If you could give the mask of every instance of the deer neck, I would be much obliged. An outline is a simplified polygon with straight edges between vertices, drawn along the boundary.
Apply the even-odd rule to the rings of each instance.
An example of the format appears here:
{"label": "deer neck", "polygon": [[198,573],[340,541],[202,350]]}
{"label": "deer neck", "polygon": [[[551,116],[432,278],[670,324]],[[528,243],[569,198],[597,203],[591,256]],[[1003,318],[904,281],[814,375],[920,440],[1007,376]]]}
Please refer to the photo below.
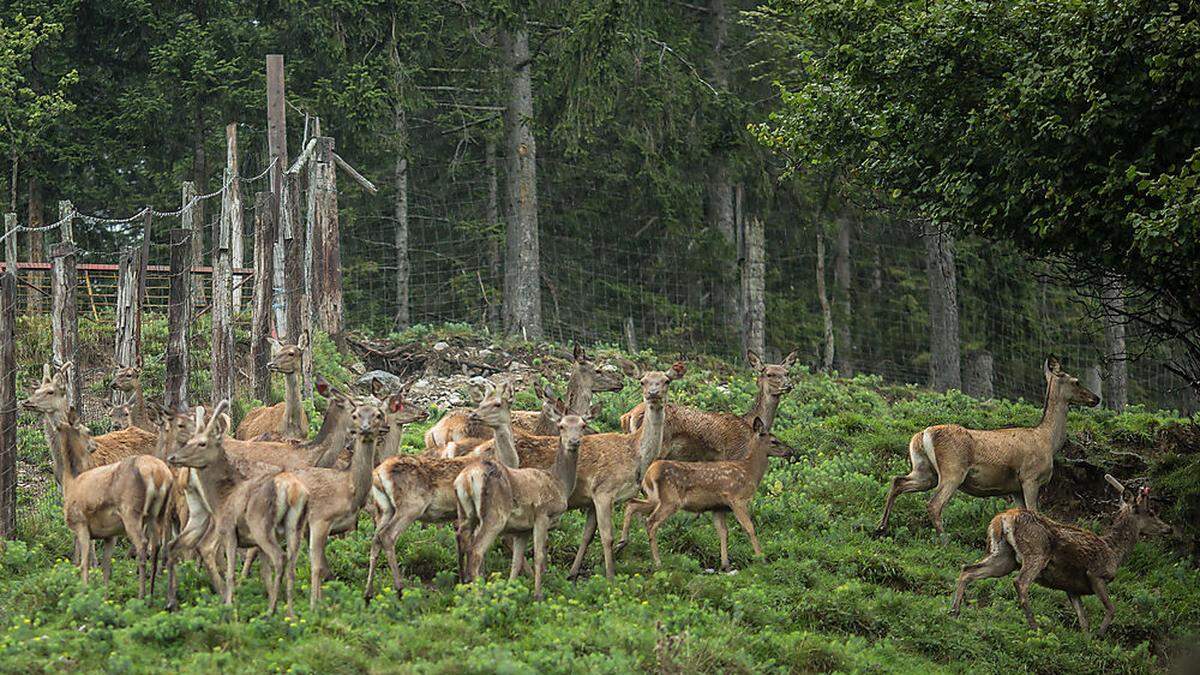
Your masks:
{"label": "deer neck", "polygon": [[213,509],[218,508],[239,481],[244,478],[229,461],[226,454],[223,450],[213,461],[203,467],[191,469],[198,477],[205,500],[212,499],[216,501],[208,504]]}
{"label": "deer neck", "polygon": [[507,468],[519,468],[519,456],[516,449],[515,439],[511,423],[511,417],[506,416],[503,422],[494,428],[494,445],[497,457]]}
{"label": "deer neck", "polygon": [[639,441],[638,470],[639,480],[651,463],[657,459],[662,450],[665,412],[664,403],[647,401],[642,425],[637,432],[641,434]]}
{"label": "deer neck", "polygon": [[285,403],[284,426],[282,433],[287,436],[303,437],[307,435],[307,430],[302,428],[302,409],[299,377],[299,373],[293,371],[285,374]]}
{"label": "deer neck", "polygon": [[130,418],[130,422],[131,426],[136,426],[143,429],[149,429],[150,427],[148,414],[145,402],[143,388],[139,378],[135,381],[132,396],[132,406]]}
{"label": "deer neck", "polygon": [[593,393],[590,386],[585,385],[583,376],[581,374],[581,366],[577,366],[573,371],[568,383],[565,401],[569,413],[582,416],[586,415],[589,411]]}
{"label": "deer neck", "polygon": [[362,508],[366,501],[372,482],[372,470],[374,466],[375,444],[375,436],[360,434],[355,437],[353,454],[350,469],[353,488],[352,492],[353,508],[355,513]]}
{"label": "deer neck", "polygon": [[1052,386],[1048,386],[1042,419],[1035,428],[1046,436],[1049,451],[1051,455],[1058,451],[1065,442],[1066,432],[1066,423],[1069,404],[1059,396]]}
{"label": "deer neck", "polygon": [[328,468],[333,466],[347,441],[349,433],[347,415],[348,411],[343,405],[338,405],[327,413],[316,438],[310,443],[306,445],[310,451],[310,464],[315,467]]}
{"label": "deer neck", "polygon": [[769,393],[765,380],[760,378],[757,395],[748,413],[742,419],[751,425],[756,417],[762,420],[766,430],[771,430],[781,396]]}
{"label": "deer neck", "polygon": [[551,473],[563,490],[563,494],[569,497],[574,491],[577,475],[578,450],[571,452],[567,450],[560,440],[556,457]]}
{"label": "deer neck", "polygon": [[761,481],[769,465],[769,460],[766,450],[766,446],[752,445],[746,457],[742,461],[748,466],[748,475],[753,485],[757,486]]}
{"label": "deer neck", "polygon": [[399,454],[403,438],[404,424],[399,422],[391,422],[382,441],[382,447],[379,458],[381,461]]}
{"label": "deer neck", "polygon": [[58,462],[60,466],[60,480],[65,494],[71,489],[79,475],[91,468],[91,462],[87,452],[86,447],[81,449],[74,444],[63,439],[63,433],[54,434],[58,437],[56,450],[59,455]]}
{"label": "deer neck", "polygon": [[1114,568],[1119,566],[1129,554],[1139,539],[1139,532],[1132,511],[1128,509],[1122,509],[1115,519],[1111,529],[1103,538],[1105,542],[1113,552],[1114,558]]}

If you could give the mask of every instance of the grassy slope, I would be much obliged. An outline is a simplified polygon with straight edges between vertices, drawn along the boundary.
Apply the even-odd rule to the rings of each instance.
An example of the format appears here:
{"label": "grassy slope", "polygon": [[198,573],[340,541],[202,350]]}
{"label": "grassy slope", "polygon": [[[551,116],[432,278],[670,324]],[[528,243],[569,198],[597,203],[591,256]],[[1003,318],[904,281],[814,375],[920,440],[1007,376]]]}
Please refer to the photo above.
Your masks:
{"label": "grassy slope", "polygon": [[[360,599],[371,527],[333,543],[330,558],[338,580],[326,585],[327,606],[318,615],[307,612],[306,582],[299,583],[302,608],[297,622],[259,617],[266,603],[257,578],[240,587],[237,609],[219,606],[191,562],[182,569],[183,610],[163,613],[161,593],[147,604],[136,600],[134,564],[120,556],[111,586],[81,589],[76,570],[64,559],[71,541],[53,508],[51,521],[25,523],[25,540],[10,543],[0,557],[0,671],[65,669],[337,672],[396,670],[467,672],[624,671],[657,668],[696,671],[780,671],[861,670],[1009,672],[1143,671],[1162,667],[1165,652],[1200,626],[1200,573],[1157,541],[1140,543],[1110,588],[1119,612],[1109,635],[1101,641],[1083,638],[1064,594],[1037,588],[1032,597],[1042,630],[1025,629],[1009,578],[974,584],[960,620],[945,616],[958,567],[981,556],[985,525],[1004,503],[959,496],[946,508],[947,544],[933,540],[919,495],[900,498],[892,538],[871,539],[889,476],[906,468],[904,448],[910,433],[932,422],[955,421],[983,427],[1035,422],[1041,410],[1025,403],[978,403],[959,395],[942,396],[880,387],[876,380],[833,381],[821,376],[804,376],[780,410],[778,434],[802,451],[798,462],[772,466],[753,510],[767,558],[756,562],[740,529],[730,527],[736,575],[708,574],[718,559],[716,537],[708,520],[677,516],[663,529],[664,570],[653,572],[641,528],[619,563],[616,584],[593,576],[573,586],[565,578],[583,519],[572,513],[552,536],[547,602],[532,604],[526,583],[497,580],[471,588],[455,588],[453,542],[449,527],[413,527],[401,538],[400,555],[411,585],[400,598],[388,592],[367,608]],[[725,379],[695,368],[672,396],[709,409],[742,410],[754,387],[744,372],[728,387],[712,385]],[[1088,411],[1071,415],[1073,435],[1085,430],[1099,440],[1145,436],[1161,422],[1151,415]],[[633,385],[605,400],[605,420],[610,426],[638,397]],[[506,555],[493,551],[488,569],[504,570]],[[1091,597],[1084,603],[1097,622],[1102,608]],[[413,429],[407,440],[415,449],[423,429]],[[600,568],[598,541],[588,560]],[[23,443],[38,443],[36,434],[24,434]]]}

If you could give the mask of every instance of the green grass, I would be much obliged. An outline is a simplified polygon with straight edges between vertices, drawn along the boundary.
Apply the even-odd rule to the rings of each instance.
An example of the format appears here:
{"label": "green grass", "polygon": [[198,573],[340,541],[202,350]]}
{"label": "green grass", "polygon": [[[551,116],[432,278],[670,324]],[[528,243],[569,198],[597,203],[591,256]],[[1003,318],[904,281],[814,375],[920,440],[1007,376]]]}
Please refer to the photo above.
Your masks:
{"label": "green grass", "polygon": [[[911,433],[932,422],[957,422],[982,427],[1035,422],[1041,407],[1023,402],[978,403],[957,394],[937,395],[864,377],[849,381],[801,374],[776,423],[779,436],[801,450],[797,462],[774,464],[764,480],[753,510],[766,558],[756,561],[740,528],[731,527],[731,551],[738,574],[707,573],[719,564],[717,540],[708,517],[675,516],[661,531],[664,569],[653,571],[643,529],[637,526],[611,585],[603,579],[598,540],[588,556],[593,574],[574,585],[565,578],[582,526],[580,514],[570,514],[552,535],[547,601],[533,604],[528,582],[499,580],[508,556],[496,549],[489,557],[490,582],[470,587],[455,586],[451,528],[414,526],[400,538],[399,553],[408,586],[401,596],[387,591],[367,607],[361,599],[371,527],[365,515],[358,532],[331,543],[330,560],[337,579],[326,584],[326,603],[317,614],[307,610],[307,561],[302,558],[298,620],[262,616],[266,600],[257,576],[239,587],[236,608],[221,607],[193,562],[181,566],[181,611],[165,613],[162,592],[146,602],[137,601],[134,564],[118,555],[112,584],[80,587],[77,570],[64,558],[72,547],[53,496],[36,506],[45,517],[22,520],[22,539],[8,544],[0,558],[0,671],[68,670],[134,672],[168,669],[190,672],[628,672],[635,669],[675,672],[1015,672],[1141,672],[1165,668],[1171,651],[1193,639],[1200,624],[1200,573],[1165,540],[1139,543],[1111,586],[1117,619],[1104,639],[1084,638],[1064,594],[1037,587],[1031,592],[1040,630],[1027,630],[1009,578],[974,583],[960,619],[946,616],[957,570],[981,557],[986,523],[1005,503],[958,495],[945,511],[948,541],[936,541],[926,519],[924,495],[899,498],[891,537],[872,539],[889,476],[906,469],[905,445]],[[1149,441],[1169,419],[1139,410],[1120,416],[1101,410],[1071,414],[1072,437],[1088,432],[1090,452],[1101,454],[1118,442]],[[754,388],[746,372],[727,380],[695,367],[673,391],[674,400],[714,409],[739,410],[747,406]],[[638,397],[634,385],[604,398],[601,426],[612,428]],[[1187,490],[1178,458],[1171,455],[1162,471]],[[1084,603],[1097,624],[1102,607],[1090,597]],[[39,444],[39,434],[22,433],[22,445]],[[415,450],[422,429],[416,427],[406,440]],[[22,456],[39,456],[45,449],[22,447]]]}

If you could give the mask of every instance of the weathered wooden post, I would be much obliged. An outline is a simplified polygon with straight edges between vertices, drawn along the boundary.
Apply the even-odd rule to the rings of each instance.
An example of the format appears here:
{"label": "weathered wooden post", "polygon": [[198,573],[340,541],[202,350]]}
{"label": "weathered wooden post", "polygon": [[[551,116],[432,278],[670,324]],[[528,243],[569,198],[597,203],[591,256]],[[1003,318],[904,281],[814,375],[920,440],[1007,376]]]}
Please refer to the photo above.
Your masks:
{"label": "weathered wooden post", "polygon": [[[239,170],[238,159],[235,154],[232,161],[233,178],[226,189],[230,202],[230,239],[231,267],[235,269],[244,268],[244,219],[242,199],[240,191]],[[241,283],[236,283],[232,291],[232,313],[240,312],[242,304],[242,292]],[[236,148],[236,123],[229,123],[227,130],[227,136],[232,135],[234,147]]]}
{"label": "weathered wooden post", "polygon": [[[304,250],[304,238],[299,219],[299,208],[300,194],[298,174],[289,172],[285,178],[282,224],[286,246],[285,269],[286,324],[288,329],[286,341],[291,344],[297,344],[301,335],[308,332],[311,338],[311,314],[307,309],[309,300],[304,291],[304,274],[303,270]],[[311,349],[305,352],[303,360],[303,387],[305,396],[311,396],[312,378]]]}
{"label": "weathered wooden post", "polygon": [[[232,295],[231,242],[234,194],[228,188],[222,195],[222,207],[218,229],[212,278],[212,395],[211,402],[214,406],[221,400],[232,399],[234,386],[234,347],[231,317]],[[236,124],[231,124],[226,127],[227,158],[223,181],[228,184],[236,174],[237,153]]]}
{"label": "weathered wooden post", "polygon": [[275,224],[276,239],[273,246],[274,265],[273,270],[275,324],[279,334],[292,333],[288,328],[285,294],[285,246],[282,207],[284,188],[284,175],[288,167],[288,159],[286,129],[286,109],[283,56],[279,54],[267,54],[266,59],[267,112],[268,148],[272,166],[270,181],[272,200],[271,208]]}
{"label": "weathered wooden post", "polygon": [[334,147],[334,138],[319,136],[309,172],[309,195],[313,205],[312,209],[314,241],[309,244],[313,257],[313,267],[320,272],[314,275],[313,290],[314,309],[319,327],[340,343],[343,335],[342,286],[337,192]]}
{"label": "weathered wooden post", "polygon": [[17,240],[18,242],[16,213],[10,212],[5,214],[4,220],[5,246],[5,271],[17,275]]}
{"label": "weathered wooden post", "polygon": [[68,372],[68,400],[82,416],[81,395],[81,365],[77,359],[78,325],[76,295],[77,273],[77,256],[73,236],[72,218],[74,211],[71,201],[60,201],[59,206],[60,220],[64,220],[61,229],[62,241],[52,250],[52,338],[54,359],[57,364],[71,363],[73,367]]}
{"label": "weathered wooden post", "polygon": [[[190,181],[183,181],[181,191],[181,205],[183,209],[181,216],[181,228],[191,231],[189,264],[193,271],[203,265],[204,225],[201,218],[197,217],[198,213],[197,205],[192,203],[197,194],[194,182]],[[203,283],[191,284],[191,295],[188,315],[190,316],[204,306],[206,293]]]}
{"label": "weathered wooden post", "polygon": [[[135,365],[137,361],[137,316],[140,312],[140,301],[137,290],[140,286],[139,249],[132,247],[126,247],[121,250],[118,262],[118,272],[115,313],[115,363],[120,367]],[[121,392],[113,390],[111,400],[114,405],[124,402]]]}
{"label": "weathered wooden post", "polygon": [[750,349],[760,356],[764,354],[765,344],[765,276],[766,272],[765,253],[765,232],[762,220],[756,216],[750,218],[745,227],[744,246],[745,254],[742,261],[741,279],[742,287],[741,308],[743,313],[742,332],[744,341],[743,350]]}
{"label": "weathered wooden post", "polygon": [[638,348],[634,322],[632,316],[627,316],[624,323],[624,330],[627,349],[630,354],[634,354],[638,352]]}
{"label": "weathered wooden post", "polygon": [[135,350],[135,362],[139,367],[142,363],[144,310],[147,305],[147,288],[149,272],[150,244],[152,236],[152,222],[153,214],[148,206],[144,211],[142,239],[137,259],[138,272],[137,277],[137,294],[138,302],[136,306],[134,336]]}
{"label": "weathered wooden post", "polygon": [[[10,256],[6,245],[6,269],[0,276],[0,540],[13,538],[16,520],[16,433],[17,415],[15,341],[16,303],[16,270],[13,264],[16,257],[15,247]],[[6,244],[15,242],[15,213],[13,217]]]}
{"label": "weathered wooden post", "polygon": [[275,224],[270,212],[270,192],[258,192],[255,197],[254,222],[254,267],[255,271],[253,301],[251,321],[251,379],[255,398],[266,403],[270,397],[271,386],[268,365],[270,358],[270,345],[268,339],[271,333],[271,320],[273,295]]}
{"label": "weathered wooden post", "polygon": [[188,375],[189,362],[187,337],[190,320],[191,284],[191,260],[190,239],[193,233],[189,228],[170,229],[169,235],[170,251],[169,271],[168,336],[165,365],[164,400],[167,410],[181,410],[187,406]]}

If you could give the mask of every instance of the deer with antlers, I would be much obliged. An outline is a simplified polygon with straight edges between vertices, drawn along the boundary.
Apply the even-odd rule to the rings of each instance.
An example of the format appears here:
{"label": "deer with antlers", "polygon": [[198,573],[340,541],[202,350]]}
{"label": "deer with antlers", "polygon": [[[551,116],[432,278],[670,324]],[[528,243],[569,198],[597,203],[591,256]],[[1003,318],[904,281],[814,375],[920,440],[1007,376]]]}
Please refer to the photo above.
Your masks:
{"label": "deer with antlers", "polygon": [[1130,497],[1124,486],[1108,473],[1105,478],[1119,494],[1120,505],[1112,526],[1102,535],[1056,521],[1030,510],[1017,508],[995,515],[988,528],[989,553],[983,560],[963,568],[957,583],[950,615],[957,616],[968,584],[978,579],[1005,576],[1020,568],[1015,584],[1018,598],[1030,629],[1036,629],[1037,625],[1029,601],[1029,587],[1034,582],[1046,587],[1065,591],[1077,615],[1080,626],[1085,633],[1090,631],[1081,596],[1096,594],[1106,610],[1098,634],[1103,636],[1114,617],[1115,609],[1108,595],[1107,586],[1140,537],[1145,534],[1156,535],[1171,534],[1172,528],[1160,519],[1151,499],[1149,487],[1143,487]]}
{"label": "deer with antlers", "polygon": [[548,533],[568,507],[568,500],[575,487],[578,453],[587,419],[574,415],[565,415],[559,422],[560,435],[554,464],[547,470],[536,468],[512,468],[497,460],[486,459],[465,468],[454,481],[458,507],[457,542],[460,578],[464,583],[479,578],[486,552],[500,534],[510,534],[513,541],[510,579],[516,579],[522,568],[527,540],[532,536],[534,552],[534,600],[542,599],[542,579],[545,569],[545,556]]}
{"label": "deer with antlers", "polygon": [[274,338],[270,338],[272,353],[269,370],[285,375],[285,400],[278,404],[256,408],[248,412],[237,427],[233,437],[239,440],[251,440],[266,434],[274,433],[284,438],[304,440],[308,435],[308,420],[301,401],[300,383],[304,354],[309,347],[308,333],[302,333],[296,345],[286,345]]}
{"label": "deer with antlers", "polygon": [[[780,364],[767,364],[752,350],[747,350],[747,358],[756,375],[757,395],[749,411],[739,416],[730,413],[703,411],[691,407],[671,405],[667,407],[664,425],[664,438],[665,456],[670,459],[692,461],[709,461],[734,458],[753,439],[752,422],[759,418],[770,431],[781,400],[792,388],[789,372],[798,359],[796,351],[790,352]],[[621,417],[621,427],[628,434],[641,426],[645,413],[645,405],[640,403]]]}
{"label": "deer with antlers", "polygon": [[[233,603],[236,580],[234,571],[237,545],[252,546],[263,551],[271,569],[268,591],[268,613],[275,612],[281,583],[286,576],[286,603],[288,616],[293,616],[293,596],[296,562],[309,508],[310,491],[298,477],[275,466],[240,461],[229,457],[223,447],[224,435],[229,425],[228,402],[223,400],[206,420],[204,407],[197,407],[195,422],[196,433],[168,457],[172,464],[188,468],[187,496],[189,517],[183,530],[171,544],[169,552],[170,577],[168,595],[168,608],[177,607],[177,584],[173,564],[183,552],[197,547],[213,581],[214,587],[227,605]],[[225,556],[224,575],[218,562],[221,553]],[[284,540],[286,548],[280,546],[279,539]]]}
{"label": "deer with antlers", "polygon": [[754,434],[741,459],[709,462],[688,462],[660,459],[651,464],[641,482],[645,499],[629,501],[627,507],[620,540],[614,549],[618,553],[625,547],[632,518],[637,513],[645,517],[652,557],[656,567],[661,567],[656,530],[672,515],[680,509],[694,513],[710,512],[719,537],[722,570],[729,571],[727,514],[731,511],[749,538],[756,557],[762,557],[762,552],[749,511],[749,506],[767,470],[769,457],[790,458],[795,451],[769,432],[761,419],[755,418],[752,425]]}
{"label": "deer with antlers", "polygon": [[91,457],[91,441],[72,409],[58,422],[55,430],[58,438],[53,449],[59,456],[63,497],[63,511],[67,526],[74,533],[83,584],[88,582],[92,538],[106,541],[101,563],[105,584],[110,578],[113,546],[117,535],[128,538],[137,557],[140,599],[146,595],[147,565],[150,560],[150,591],[152,595],[157,572],[159,552],[168,527],[170,491],[174,475],[163,461],[149,455],[132,456],[113,464],[94,466]]}
{"label": "deer with antlers", "polygon": [[901,494],[937,488],[928,506],[929,515],[938,534],[943,535],[942,509],[958,489],[977,497],[1010,496],[1018,506],[1037,511],[1039,489],[1050,480],[1053,470],[1053,456],[1065,443],[1067,411],[1070,405],[1096,406],[1100,398],[1062,369],[1058,359],[1052,356],[1044,362],[1046,393],[1042,419],[1036,426],[983,430],[968,429],[958,425],[941,425],[929,427],[913,436],[908,447],[912,469],[908,474],[893,477],[877,534],[885,533],[895,499]]}
{"label": "deer with antlers", "polygon": [[115,371],[111,388],[125,394],[130,423],[125,426],[134,426],[152,433],[156,431],[146,403],[141,379],[142,371],[138,366],[121,367]]}

